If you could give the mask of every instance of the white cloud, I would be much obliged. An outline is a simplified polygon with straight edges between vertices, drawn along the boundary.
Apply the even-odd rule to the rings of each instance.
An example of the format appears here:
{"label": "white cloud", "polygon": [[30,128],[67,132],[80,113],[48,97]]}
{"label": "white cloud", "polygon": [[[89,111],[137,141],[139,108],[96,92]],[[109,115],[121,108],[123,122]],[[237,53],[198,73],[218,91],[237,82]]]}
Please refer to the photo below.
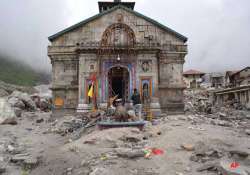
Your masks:
{"label": "white cloud", "polygon": [[[136,0],[136,10],[145,15],[155,19],[188,37],[189,53],[186,59],[185,69],[194,68],[204,71],[215,71],[229,69],[238,69],[245,66],[250,65],[250,35],[248,35],[250,28],[250,0],[152,0]],[[0,36],[1,40],[0,51],[6,52],[14,57],[25,61],[38,68],[44,68],[49,69],[51,66],[47,54],[46,48],[48,44],[47,37],[58,32],[63,29],[98,13],[98,9],[97,0],[27,0],[23,1],[17,0],[0,0]]]}

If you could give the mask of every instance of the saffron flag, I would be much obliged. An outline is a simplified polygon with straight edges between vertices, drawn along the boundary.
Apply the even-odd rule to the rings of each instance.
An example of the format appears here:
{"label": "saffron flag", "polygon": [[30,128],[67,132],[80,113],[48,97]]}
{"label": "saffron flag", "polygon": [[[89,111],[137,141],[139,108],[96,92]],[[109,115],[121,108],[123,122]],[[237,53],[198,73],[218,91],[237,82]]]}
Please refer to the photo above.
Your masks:
{"label": "saffron flag", "polygon": [[92,99],[93,95],[93,89],[94,91],[93,86],[93,82],[91,86],[91,87],[88,92],[88,97],[91,97]]}

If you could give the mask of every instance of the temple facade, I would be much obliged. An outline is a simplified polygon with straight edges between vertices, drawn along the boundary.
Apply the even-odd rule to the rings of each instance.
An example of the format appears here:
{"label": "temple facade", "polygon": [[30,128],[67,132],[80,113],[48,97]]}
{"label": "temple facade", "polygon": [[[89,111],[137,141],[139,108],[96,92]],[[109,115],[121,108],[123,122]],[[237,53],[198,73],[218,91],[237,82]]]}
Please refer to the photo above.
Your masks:
{"label": "temple facade", "polygon": [[91,109],[92,105],[92,99],[88,97],[88,91],[92,84],[93,76],[96,77],[94,81],[94,90],[98,107],[103,108],[107,106],[110,97],[116,95],[123,100],[124,104],[129,103],[132,94],[135,87],[140,92],[143,104],[148,104],[154,110],[160,110],[169,113],[178,113],[183,112],[184,107],[183,98],[183,90],[185,87],[182,75],[183,71],[184,58],[187,53],[186,37],[152,19],[145,16],[139,13],[134,10],[135,2],[123,2],[114,0],[114,2],[99,2],[99,12],[98,14],[53,35],[48,38],[51,43],[48,47],[48,55],[51,61],[52,67],[52,81],[53,103],[53,114],[69,113],[76,112],[85,112]]}

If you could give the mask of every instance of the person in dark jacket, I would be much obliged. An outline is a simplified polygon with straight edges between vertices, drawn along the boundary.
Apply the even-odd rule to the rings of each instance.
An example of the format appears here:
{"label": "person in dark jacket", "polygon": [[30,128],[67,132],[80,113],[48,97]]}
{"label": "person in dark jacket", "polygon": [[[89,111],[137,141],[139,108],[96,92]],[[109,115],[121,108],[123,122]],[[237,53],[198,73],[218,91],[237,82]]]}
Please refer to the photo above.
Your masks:
{"label": "person in dark jacket", "polygon": [[142,107],[140,95],[137,90],[138,89],[134,89],[134,92],[131,98],[132,102],[133,100],[134,109],[136,114],[139,118],[141,121],[141,117]]}
{"label": "person in dark jacket", "polygon": [[134,92],[131,98],[133,102],[133,105],[141,104],[140,94],[138,93],[137,89],[134,89]]}

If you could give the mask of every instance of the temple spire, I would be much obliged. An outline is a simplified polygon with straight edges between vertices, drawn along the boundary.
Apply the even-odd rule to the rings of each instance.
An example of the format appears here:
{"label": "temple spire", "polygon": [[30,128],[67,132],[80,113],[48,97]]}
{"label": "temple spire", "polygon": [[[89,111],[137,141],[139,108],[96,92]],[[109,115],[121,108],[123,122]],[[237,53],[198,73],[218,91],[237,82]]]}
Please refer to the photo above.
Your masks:
{"label": "temple spire", "polygon": [[119,5],[123,5],[123,6],[132,10],[134,9],[135,3],[136,2],[125,2],[121,0],[112,0],[114,1],[109,2],[111,1],[107,2],[108,1],[102,1],[98,2],[99,7],[99,11],[100,13],[110,9],[114,7]]}

